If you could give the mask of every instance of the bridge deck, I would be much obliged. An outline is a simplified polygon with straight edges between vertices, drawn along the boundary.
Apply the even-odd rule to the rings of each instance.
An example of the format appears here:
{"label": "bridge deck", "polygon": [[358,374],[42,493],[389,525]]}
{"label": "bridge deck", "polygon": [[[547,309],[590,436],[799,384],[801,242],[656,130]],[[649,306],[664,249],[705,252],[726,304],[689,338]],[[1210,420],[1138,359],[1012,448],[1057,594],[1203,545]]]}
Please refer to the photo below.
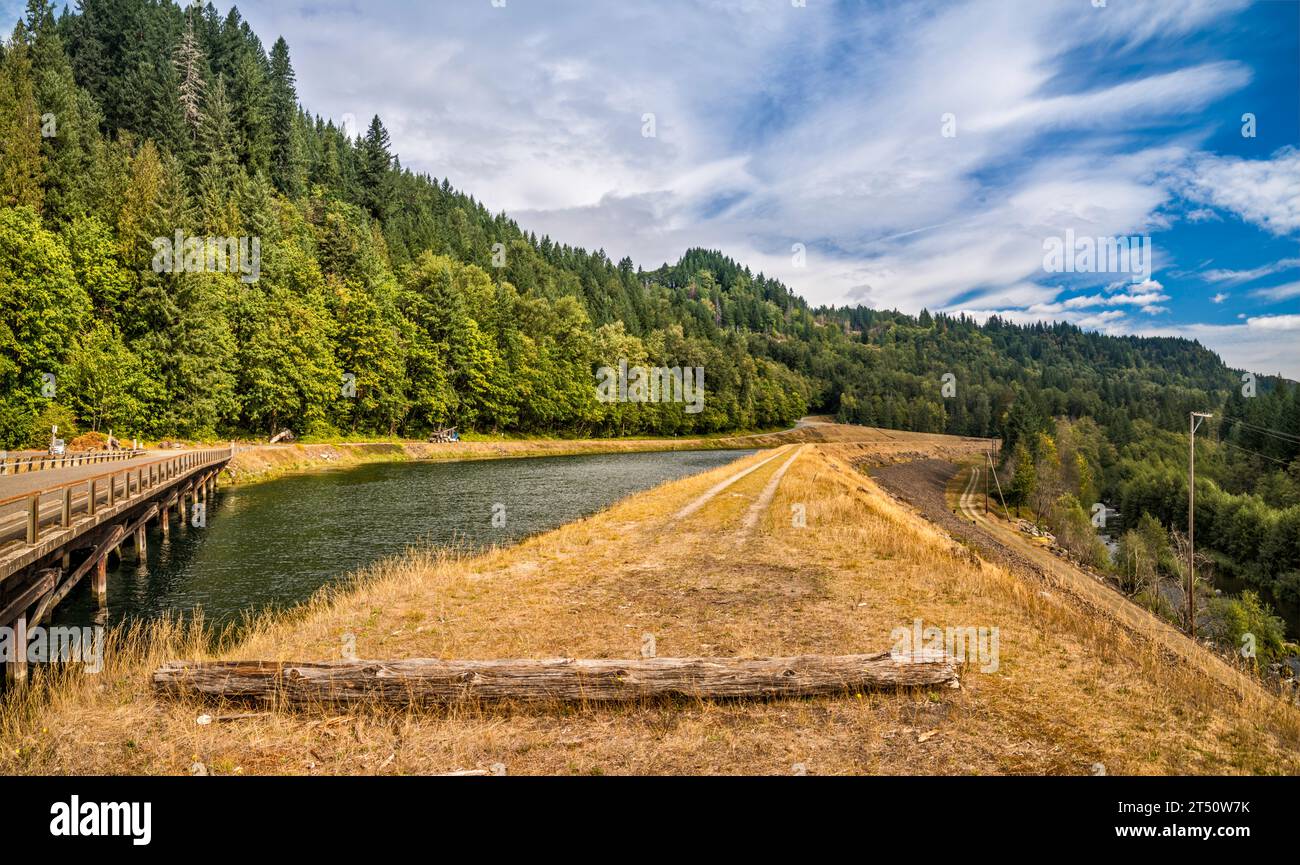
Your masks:
{"label": "bridge deck", "polygon": [[146,451],[127,461],[116,463],[89,463],[81,465],[14,474],[0,475],[0,500],[41,490],[48,490],[67,482],[88,479],[116,468],[126,469],[164,460],[176,456],[180,451]]}

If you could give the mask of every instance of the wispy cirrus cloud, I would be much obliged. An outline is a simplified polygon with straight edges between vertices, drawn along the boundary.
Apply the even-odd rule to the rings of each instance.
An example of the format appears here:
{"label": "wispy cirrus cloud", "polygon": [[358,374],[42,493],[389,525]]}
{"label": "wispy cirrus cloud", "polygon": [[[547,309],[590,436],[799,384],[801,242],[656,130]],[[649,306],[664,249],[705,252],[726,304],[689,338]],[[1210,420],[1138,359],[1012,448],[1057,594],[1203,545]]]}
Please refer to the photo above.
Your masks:
{"label": "wispy cirrus cloud", "polygon": [[1258,289],[1251,292],[1253,296],[1273,301],[1280,301],[1300,297],[1300,280],[1276,286]]}
{"label": "wispy cirrus cloud", "polygon": [[1206,271],[1200,274],[1206,281],[1233,285],[1251,282],[1284,271],[1300,268],[1300,258],[1285,258],[1257,267],[1244,270],[1220,269],[1214,269]]}

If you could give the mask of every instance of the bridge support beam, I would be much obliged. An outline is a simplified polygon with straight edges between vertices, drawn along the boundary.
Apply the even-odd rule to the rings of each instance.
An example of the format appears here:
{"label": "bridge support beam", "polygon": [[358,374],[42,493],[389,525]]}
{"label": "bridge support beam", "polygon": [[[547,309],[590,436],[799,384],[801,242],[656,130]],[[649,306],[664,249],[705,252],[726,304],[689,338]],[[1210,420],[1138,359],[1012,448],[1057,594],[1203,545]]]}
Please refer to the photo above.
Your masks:
{"label": "bridge support beam", "polygon": [[0,611],[0,621],[11,627],[9,657],[6,661],[5,677],[11,685],[22,686],[28,679],[27,645],[28,641],[29,612],[32,606],[52,591],[60,575],[59,570],[45,569],[35,574],[30,583]]}
{"label": "bridge support beam", "polygon": [[[0,500],[5,507],[5,544],[0,554],[0,578],[6,590],[0,594],[0,625],[12,625],[20,612],[25,616],[24,628],[31,631],[82,577],[89,576],[98,605],[106,608],[108,556],[117,552],[119,561],[128,542],[133,544],[137,562],[147,562],[148,550],[147,522],[159,518],[164,541],[170,541],[172,510],[177,509],[182,531],[193,517],[192,505],[206,504],[216,495],[219,471],[230,455],[226,450],[187,452],[144,465],[136,464],[69,481],[52,478],[51,485],[38,491],[30,489]],[[12,581],[23,580],[43,565],[54,576],[39,596],[14,595]],[[50,461],[51,467],[98,463],[118,458],[97,454]],[[31,463],[3,465],[7,473],[41,468]],[[94,552],[72,569],[72,553],[93,548]],[[24,588],[24,592],[32,591],[36,583]]]}
{"label": "bridge support beam", "polygon": [[108,555],[106,553],[97,560],[95,567],[95,572],[92,584],[92,588],[98,607],[104,610],[107,606],[107,573]]}
{"label": "bridge support beam", "polygon": [[27,619],[25,613],[18,616],[13,623],[12,647],[11,656],[5,665],[6,680],[10,687],[19,688],[26,684],[28,676],[27,653]]}

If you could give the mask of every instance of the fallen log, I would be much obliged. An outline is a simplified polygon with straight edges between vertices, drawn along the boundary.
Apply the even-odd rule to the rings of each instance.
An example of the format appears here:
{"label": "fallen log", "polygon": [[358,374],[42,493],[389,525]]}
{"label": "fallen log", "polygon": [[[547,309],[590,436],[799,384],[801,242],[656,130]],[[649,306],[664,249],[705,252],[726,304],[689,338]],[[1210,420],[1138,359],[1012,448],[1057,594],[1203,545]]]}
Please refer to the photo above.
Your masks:
{"label": "fallen log", "polygon": [[738,699],[809,696],[920,686],[958,686],[960,661],[940,652],[897,657],[883,654],[744,659],[710,658],[478,660],[409,659],[378,661],[286,662],[250,661],[170,662],[153,673],[154,688],[165,694],[292,706],[375,704],[404,706],[449,704],[462,701],[603,702],[669,697]]}

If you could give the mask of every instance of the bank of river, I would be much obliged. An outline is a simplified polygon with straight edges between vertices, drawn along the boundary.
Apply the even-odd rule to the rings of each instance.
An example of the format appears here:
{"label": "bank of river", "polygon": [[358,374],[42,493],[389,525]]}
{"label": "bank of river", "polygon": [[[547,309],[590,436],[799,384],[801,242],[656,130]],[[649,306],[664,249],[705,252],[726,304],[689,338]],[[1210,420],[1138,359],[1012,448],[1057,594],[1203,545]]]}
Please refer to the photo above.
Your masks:
{"label": "bank of river", "polygon": [[407,440],[297,444],[237,444],[236,454],[222,475],[223,483],[243,484],[260,482],[303,471],[380,462],[459,462],[496,459],[676,451],[743,450],[771,447],[806,439],[809,434],[807,428],[720,436],[692,437],[570,439],[493,439],[440,443]]}
{"label": "bank of river", "polygon": [[[630,453],[453,462],[382,462],[286,476],[264,483],[222,488],[208,508],[206,528],[175,529],[165,544],[156,527],[151,530],[147,562],[138,564],[128,547],[124,561],[108,574],[109,623],[202,609],[208,622],[225,624],[251,613],[299,604],[321,587],[339,581],[353,571],[417,544],[475,549],[509,543],[593,513],[633,493],[735,460],[754,451],[721,450]],[[55,613],[58,624],[92,624],[97,610],[84,584]]]}

